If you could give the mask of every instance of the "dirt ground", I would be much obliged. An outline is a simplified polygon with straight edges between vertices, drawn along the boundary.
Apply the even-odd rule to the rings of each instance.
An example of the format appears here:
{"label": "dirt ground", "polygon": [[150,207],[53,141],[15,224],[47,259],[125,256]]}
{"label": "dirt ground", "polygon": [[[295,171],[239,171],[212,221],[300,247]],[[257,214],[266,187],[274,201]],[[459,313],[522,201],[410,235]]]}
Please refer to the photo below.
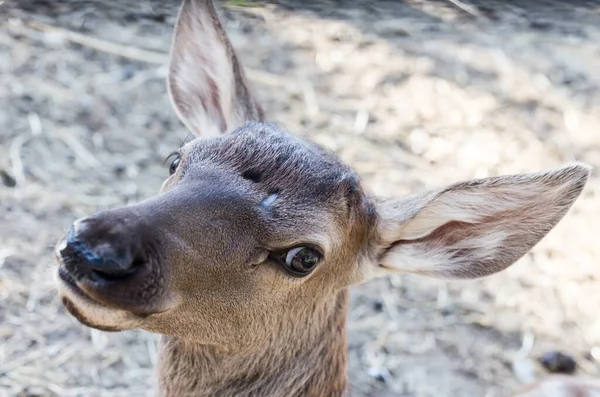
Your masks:
{"label": "dirt ground", "polygon": [[[377,195],[398,196],[469,178],[532,171],[579,159],[600,168],[600,3],[590,1],[512,0],[501,1],[298,1],[284,0],[253,7],[248,2],[232,1],[222,9],[227,28],[270,119],[335,150],[363,176],[365,184]],[[69,317],[56,298],[51,275],[53,245],[73,220],[100,209],[134,201],[155,193],[168,172],[162,161],[188,135],[170,108],[164,82],[166,57],[178,1],[38,1],[16,0],[0,5],[0,378],[0,396],[146,396],[152,384],[156,337],[143,331],[111,335],[85,328]],[[535,360],[546,351],[561,350],[577,358],[579,374],[600,375],[600,246],[596,232],[600,214],[600,173],[596,170],[581,198],[560,225],[531,252],[509,270],[484,280],[451,283],[405,275],[377,280],[354,289],[348,325],[353,389],[356,396],[504,396],[521,383],[543,375]]]}

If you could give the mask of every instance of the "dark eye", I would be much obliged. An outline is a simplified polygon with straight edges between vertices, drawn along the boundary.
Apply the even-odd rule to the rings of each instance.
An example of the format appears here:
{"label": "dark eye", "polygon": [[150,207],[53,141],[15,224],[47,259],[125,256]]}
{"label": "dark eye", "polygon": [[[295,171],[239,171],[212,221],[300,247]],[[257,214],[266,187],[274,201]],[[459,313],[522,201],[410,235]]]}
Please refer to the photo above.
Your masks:
{"label": "dark eye", "polygon": [[180,155],[177,153],[172,154],[172,155],[174,158],[171,163],[169,167],[170,176],[171,175],[173,175],[176,171],[180,163]]}
{"label": "dark eye", "polygon": [[321,254],[312,248],[302,246],[293,248],[280,254],[280,259],[282,263],[291,274],[297,277],[307,276],[316,266],[321,259]]}

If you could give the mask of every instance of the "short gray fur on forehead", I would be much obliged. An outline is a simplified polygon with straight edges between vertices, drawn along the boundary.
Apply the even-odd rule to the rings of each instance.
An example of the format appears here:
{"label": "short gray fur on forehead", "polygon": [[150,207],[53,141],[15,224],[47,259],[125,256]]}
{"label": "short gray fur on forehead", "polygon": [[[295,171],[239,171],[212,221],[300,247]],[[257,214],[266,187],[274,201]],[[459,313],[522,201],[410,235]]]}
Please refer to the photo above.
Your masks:
{"label": "short gray fur on forehead", "polygon": [[184,149],[187,164],[207,162],[232,169],[241,174],[247,172],[260,176],[261,185],[265,187],[269,193],[278,192],[287,196],[301,195],[305,201],[320,201],[337,194],[337,189],[343,181],[347,181],[348,177],[358,179],[354,172],[340,161],[335,154],[313,143],[293,135],[275,124],[262,122],[248,122],[231,133],[222,136],[205,139],[200,138],[189,144]]}

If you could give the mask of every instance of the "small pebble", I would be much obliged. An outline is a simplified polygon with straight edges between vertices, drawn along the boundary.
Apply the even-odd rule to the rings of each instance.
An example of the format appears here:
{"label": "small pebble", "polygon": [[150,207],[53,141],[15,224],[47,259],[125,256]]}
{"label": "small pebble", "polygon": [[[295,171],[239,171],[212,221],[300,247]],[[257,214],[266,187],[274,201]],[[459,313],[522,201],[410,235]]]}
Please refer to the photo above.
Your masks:
{"label": "small pebble", "polygon": [[571,374],[575,372],[577,365],[575,359],[570,356],[563,353],[554,351],[545,353],[539,360],[540,364],[547,370],[551,373]]}
{"label": "small pebble", "polygon": [[373,304],[373,309],[377,312],[381,312],[383,309],[384,304],[382,300],[375,300]]}
{"label": "small pebble", "polygon": [[113,171],[116,175],[120,177],[124,175],[127,170],[127,166],[123,164],[117,164],[113,167]]}
{"label": "small pebble", "polygon": [[16,186],[16,182],[15,178],[10,175],[9,173],[4,170],[0,170],[0,181],[1,179],[3,185],[7,187],[11,187],[11,188]]}

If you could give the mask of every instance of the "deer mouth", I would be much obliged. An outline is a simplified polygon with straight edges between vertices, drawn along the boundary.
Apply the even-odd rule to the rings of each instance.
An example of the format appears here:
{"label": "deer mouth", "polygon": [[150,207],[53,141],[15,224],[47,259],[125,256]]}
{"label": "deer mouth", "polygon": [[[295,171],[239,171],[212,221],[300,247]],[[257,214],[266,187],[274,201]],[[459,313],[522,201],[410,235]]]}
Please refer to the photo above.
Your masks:
{"label": "deer mouth", "polygon": [[[84,299],[93,301],[92,298],[85,294],[85,293],[77,284],[73,277],[59,264],[58,271],[58,276],[61,281],[72,291],[78,296]],[[97,302],[94,301],[95,303],[99,303]]]}
{"label": "deer mouth", "polygon": [[94,308],[98,308],[101,310],[110,310],[106,306],[87,295],[77,284],[74,278],[59,264],[57,271],[57,280],[59,287],[62,303],[69,313],[81,323],[89,327],[108,332],[117,332],[123,330],[114,326],[99,324],[84,313],[94,311]]}
{"label": "deer mouth", "polygon": [[74,276],[69,273],[65,268],[59,255],[56,256],[59,264],[55,274],[55,279],[58,286],[60,298],[63,305],[71,315],[83,325],[103,331],[110,332],[117,332],[138,327],[139,318],[132,314],[123,310],[112,308],[97,300],[84,291],[78,284]]}

